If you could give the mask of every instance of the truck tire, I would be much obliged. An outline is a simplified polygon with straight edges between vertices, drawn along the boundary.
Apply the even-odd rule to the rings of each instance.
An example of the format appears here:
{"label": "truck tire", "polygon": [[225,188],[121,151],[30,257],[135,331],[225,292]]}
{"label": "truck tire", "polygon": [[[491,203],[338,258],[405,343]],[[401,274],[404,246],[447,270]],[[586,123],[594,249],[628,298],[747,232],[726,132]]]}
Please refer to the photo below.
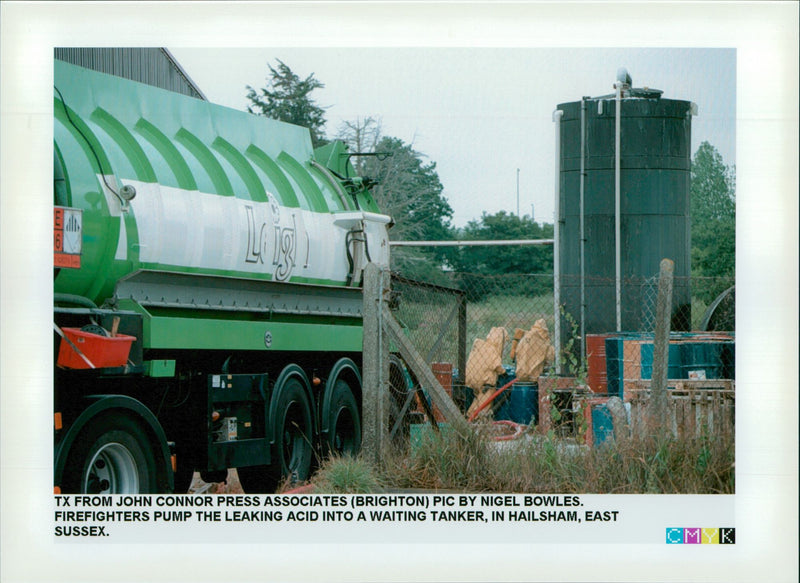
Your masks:
{"label": "truck tire", "polygon": [[155,458],[146,434],[142,427],[129,417],[123,416],[103,415],[88,422],[74,444],[66,465],[62,488],[65,493],[98,494],[124,494],[155,493],[157,489]]}
{"label": "truck tire", "polygon": [[290,377],[278,389],[277,403],[272,430],[275,442],[275,456],[270,466],[241,467],[237,469],[243,489],[248,493],[273,493],[280,482],[288,478],[293,482],[301,482],[308,479],[313,455],[313,431],[311,403],[300,380],[295,377]]}
{"label": "truck tire", "polygon": [[329,429],[328,450],[332,455],[356,455],[361,448],[361,422],[357,403],[350,386],[344,379],[338,379],[334,384],[331,396],[328,424]]}

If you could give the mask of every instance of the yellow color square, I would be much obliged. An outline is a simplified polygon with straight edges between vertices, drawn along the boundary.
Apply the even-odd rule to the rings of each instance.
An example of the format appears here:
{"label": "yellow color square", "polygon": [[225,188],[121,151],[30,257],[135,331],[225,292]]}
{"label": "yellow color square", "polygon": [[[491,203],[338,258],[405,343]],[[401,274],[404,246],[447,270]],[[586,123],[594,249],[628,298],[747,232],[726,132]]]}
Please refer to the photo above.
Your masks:
{"label": "yellow color square", "polygon": [[719,544],[719,528],[702,528],[702,537],[701,544]]}

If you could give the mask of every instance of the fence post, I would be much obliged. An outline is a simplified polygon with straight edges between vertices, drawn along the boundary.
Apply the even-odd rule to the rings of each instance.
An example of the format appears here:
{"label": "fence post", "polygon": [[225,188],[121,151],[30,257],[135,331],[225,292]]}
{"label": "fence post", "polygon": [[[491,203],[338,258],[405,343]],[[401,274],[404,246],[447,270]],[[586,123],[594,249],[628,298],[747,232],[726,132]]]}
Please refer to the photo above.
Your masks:
{"label": "fence post", "polygon": [[375,263],[367,263],[364,272],[363,299],[362,381],[362,450],[369,461],[378,464],[385,436],[385,415],[384,398],[388,392],[384,389],[388,378],[388,347],[381,330],[381,319],[384,294],[384,283],[381,270]]}
{"label": "fence post", "polygon": [[412,343],[406,336],[403,330],[384,305],[383,331],[395,344],[402,357],[423,386],[427,388],[432,401],[438,408],[450,426],[462,435],[467,435],[470,431],[467,421],[431,371],[430,366],[418,352]]}
{"label": "fence post", "polygon": [[650,401],[650,414],[652,429],[666,427],[668,411],[667,406],[667,382],[670,326],[673,284],[674,262],[669,259],[662,259],[660,266],[653,353],[653,366]]}
{"label": "fence post", "polygon": [[458,355],[457,359],[458,375],[458,380],[461,384],[465,383],[466,373],[467,351],[467,304],[466,293],[459,295],[458,300]]}

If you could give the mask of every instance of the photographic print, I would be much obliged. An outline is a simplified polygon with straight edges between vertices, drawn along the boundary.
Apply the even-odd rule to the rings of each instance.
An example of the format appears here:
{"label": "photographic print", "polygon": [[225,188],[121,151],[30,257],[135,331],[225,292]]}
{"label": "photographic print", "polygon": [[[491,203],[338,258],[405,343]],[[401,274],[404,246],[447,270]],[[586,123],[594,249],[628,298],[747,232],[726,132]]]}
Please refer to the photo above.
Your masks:
{"label": "photographic print", "polygon": [[[732,36],[733,26],[709,25],[720,37],[709,43],[697,16],[675,14],[660,24],[642,7],[634,31],[656,30],[660,35],[607,36],[580,15],[538,4],[505,5],[495,14],[485,5],[435,5],[412,17],[395,6],[317,6],[329,19],[301,4],[219,6],[196,3],[164,6],[172,26],[146,35],[49,36],[55,14],[20,5],[13,14],[41,29],[43,41],[26,40],[35,75],[15,47],[4,69],[6,135],[29,146],[3,158],[21,160],[4,184],[4,212],[16,200],[25,168],[40,164],[28,196],[36,228],[4,223],[4,283],[18,283],[2,310],[15,321],[25,310],[34,317],[10,350],[14,327],[3,326],[3,360],[26,363],[20,373],[4,365],[3,399],[31,412],[47,438],[34,440],[33,490],[6,480],[24,446],[4,439],[4,534],[13,498],[29,509],[31,534],[53,559],[35,568],[45,574],[60,560],[78,571],[82,555],[99,548],[101,573],[128,544],[158,555],[177,543],[188,558],[222,543],[249,566],[271,561],[275,569],[257,580],[426,578],[533,579],[603,579],[632,576],[616,559],[599,564],[609,545],[640,555],[644,579],[746,576],[743,548],[770,558],[769,536],[797,540],[781,521],[763,522],[763,506],[797,508],[766,495],[796,489],[796,462],[780,465],[784,449],[759,457],[761,440],[796,436],[796,392],[763,379],[797,367],[781,356],[791,343],[763,342],[765,302],[753,302],[755,293],[796,294],[796,287],[755,285],[752,274],[796,252],[791,176],[781,175],[792,126],[782,74],[797,51],[760,46]],[[329,26],[336,21],[363,23],[370,32],[358,42]],[[192,559],[173,566],[154,558],[165,580],[195,572]],[[99,5],[86,12],[93,18],[130,15],[130,9]],[[345,549],[371,549],[362,565],[342,564]],[[571,23],[592,35],[556,34],[547,22]],[[394,572],[391,546],[418,558]],[[4,406],[4,436],[19,433],[19,419]],[[479,541],[490,541],[496,564],[478,562]],[[542,568],[533,573],[513,548],[523,548]],[[28,580],[17,564],[5,568],[11,580]],[[709,566],[712,553],[732,566],[717,572]],[[600,23],[631,24],[614,10]],[[787,416],[764,426],[766,407]],[[577,551],[585,558],[569,571],[563,562]],[[749,24],[761,39],[770,21]],[[24,240],[30,261],[11,253]],[[129,577],[144,577],[143,564],[130,566]],[[421,39],[401,23],[422,25]],[[676,33],[688,21],[692,35]]]}

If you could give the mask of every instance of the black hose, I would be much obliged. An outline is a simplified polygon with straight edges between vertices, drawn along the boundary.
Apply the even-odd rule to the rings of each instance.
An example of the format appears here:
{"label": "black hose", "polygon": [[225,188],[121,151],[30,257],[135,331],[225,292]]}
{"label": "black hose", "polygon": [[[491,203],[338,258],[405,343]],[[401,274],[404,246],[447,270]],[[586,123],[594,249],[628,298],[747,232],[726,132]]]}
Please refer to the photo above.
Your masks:
{"label": "black hose", "polygon": [[352,237],[353,231],[348,231],[346,235],[345,242],[347,258],[349,267],[348,271],[347,282],[348,286],[352,281],[353,272],[354,264],[352,254],[350,250],[350,244]]}
{"label": "black hose", "polygon": [[[372,263],[372,260],[369,252],[368,239],[365,230],[361,229],[362,230],[352,230],[347,232],[345,242],[349,269],[347,281],[348,286],[351,283],[352,279],[354,264],[354,260],[350,248],[350,244],[354,241],[363,242],[365,247],[365,254],[368,262]],[[362,234],[363,238],[356,239],[355,234]]]}
{"label": "black hose", "polygon": [[367,261],[371,263],[372,261],[370,256],[368,242],[368,238],[365,231],[360,231],[363,233],[364,237],[363,241],[365,246],[365,252],[367,260]]}
{"label": "black hose", "polygon": [[68,120],[85,141],[93,155],[100,171],[100,174],[106,187],[124,204],[124,201],[118,192],[111,187],[107,181],[99,157],[94,148],[91,142],[76,123],[73,120],[69,112],[69,109],[59,89],[55,86],[53,87],[58,94],[60,99],[65,113]]}
{"label": "black hose", "polygon": [[91,300],[82,296],[72,294],[60,293],[54,293],[54,303],[73,304],[88,308],[97,309],[97,305]]}

